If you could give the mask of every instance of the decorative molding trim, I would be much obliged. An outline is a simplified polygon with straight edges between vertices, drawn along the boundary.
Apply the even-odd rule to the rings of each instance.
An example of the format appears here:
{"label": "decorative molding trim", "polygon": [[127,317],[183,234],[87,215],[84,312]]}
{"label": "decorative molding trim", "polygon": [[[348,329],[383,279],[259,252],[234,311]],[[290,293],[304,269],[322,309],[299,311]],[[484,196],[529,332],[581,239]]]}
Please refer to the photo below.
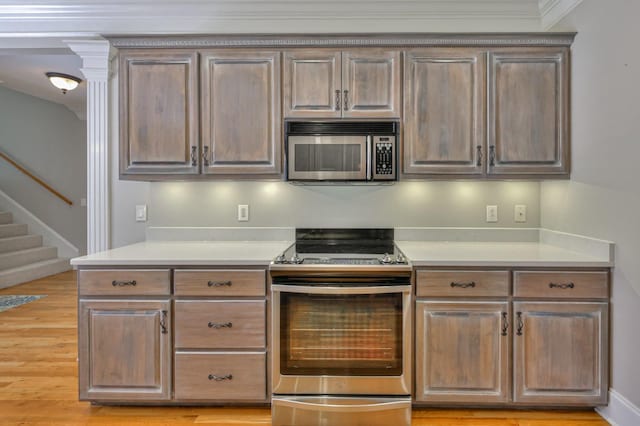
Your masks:
{"label": "decorative molding trim", "polygon": [[69,258],[78,257],[80,253],[79,249],[24,207],[8,195],[4,191],[0,190],[0,204],[3,208],[12,213],[17,222],[26,224],[31,232],[42,236],[44,245],[53,246],[58,249],[58,256],[64,258]]}
{"label": "decorative molding trim", "polygon": [[83,61],[83,67],[81,71],[87,80],[87,248],[88,254],[106,250],[110,248],[110,196],[109,173],[109,147],[108,143],[109,115],[108,91],[109,65],[114,52],[107,40],[71,40],[65,42]]}
{"label": "decorative molding trim", "polygon": [[632,426],[640,424],[640,407],[636,406],[622,395],[613,389],[609,389],[609,406],[596,408],[596,411],[608,422],[614,426]]}
{"label": "decorative molding trim", "polygon": [[575,38],[576,33],[499,33],[493,34],[477,33],[455,34],[438,33],[388,34],[375,34],[335,34],[311,36],[298,34],[245,36],[241,35],[221,35],[209,36],[205,35],[185,36],[143,36],[107,37],[113,46],[119,48],[203,48],[226,47],[266,47],[275,48],[298,47],[391,47],[395,46],[412,47],[443,46],[490,46],[494,47],[505,46],[570,46]]}
{"label": "decorative molding trim", "polygon": [[542,26],[543,30],[548,30],[556,24],[582,2],[582,0],[539,0],[539,7]]}

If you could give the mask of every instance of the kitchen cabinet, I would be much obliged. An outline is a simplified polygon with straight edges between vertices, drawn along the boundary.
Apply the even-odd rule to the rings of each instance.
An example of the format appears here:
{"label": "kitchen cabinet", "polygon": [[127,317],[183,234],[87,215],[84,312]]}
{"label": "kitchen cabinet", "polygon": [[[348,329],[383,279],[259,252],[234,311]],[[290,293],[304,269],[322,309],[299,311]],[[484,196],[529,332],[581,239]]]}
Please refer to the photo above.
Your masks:
{"label": "kitchen cabinet", "polygon": [[284,118],[308,117],[315,118],[397,118],[401,116],[401,98],[400,51],[383,49],[358,49],[343,51],[331,49],[302,49],[286,51],[284,55]]}
{"label": "kitchen cabinet", "polygon": [[158,50],[124,50],[120,52],[119,64],[120,136],[120,179],[132,179],[140,176],[169,175],[193,175],[198,173],[199,127],[197,53],[191,50]]}
{"label": "kitchen cabinet", "polygon": [[280,175],[282,168],[282,131],[280,85],[281,77],[280,52],[268,50],[209,50],[201,52],[202,142],[202,174],[242,178],[253,177],[272,177]]}

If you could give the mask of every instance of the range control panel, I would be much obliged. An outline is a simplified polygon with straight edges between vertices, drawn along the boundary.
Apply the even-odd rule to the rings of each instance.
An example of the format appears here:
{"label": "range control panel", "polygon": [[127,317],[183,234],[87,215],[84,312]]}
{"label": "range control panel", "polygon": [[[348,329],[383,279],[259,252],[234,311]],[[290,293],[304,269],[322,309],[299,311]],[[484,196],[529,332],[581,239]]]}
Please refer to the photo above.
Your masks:
{"label": "range control panel", "polygon": [[373,169],[373,180],[396,180],[396,158],[396,140],[395,136],[374,136],[373,139],[374,160]]}

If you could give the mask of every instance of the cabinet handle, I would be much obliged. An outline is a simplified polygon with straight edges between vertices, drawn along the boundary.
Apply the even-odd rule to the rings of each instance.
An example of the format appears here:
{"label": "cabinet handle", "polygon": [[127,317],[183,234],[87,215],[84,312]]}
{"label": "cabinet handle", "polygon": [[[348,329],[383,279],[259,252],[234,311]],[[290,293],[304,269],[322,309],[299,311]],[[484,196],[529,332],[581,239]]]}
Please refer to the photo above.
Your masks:
{"label": "cabinet handle", "polygon": [[215,374],[209,374],[208,377],[209,380],[220,381],[228,380],[232,380],[233,378],[232,374],[227,374],[223,376],[213,375]]}
{"label": "cabinet handle", "polygon": [[193,166],[197,166],[197,148],[196,146],[192,146],[191,149],[191,165]]}
{"label": "cabinet handle", "polygon": [[135,286],[137,285],[137,281],[136,280],[124,281],[113,280],[112,282],[112,286],[116,287],[116,286],[120,287],[129,286]]}
{"label": "cabinet handle", "polygon": [[202,155],[203,165],[208,167],[209,165],[209,159],[208,157],[209,147],[204,145]]}
{"label": "cabinet handle", "polygon": [[496,157],[495,149],[495,145],[491,145],[489,151],[489,166],[491,167],[495,166],[495,155]]}
{"label": "cabinet handle", "polygon": [[567,289],[573,289],[575,286],[573,282],[568,282],[570,283],[549,283],[549,288],[554,289],[552,288]]}
{"label": "cabinet handle", "polygon": [[344,110],[347,111],[349,110],[349,97],[348,99],[349,90],[344,90]]}
{"label": "cabinet handle", "polygon": [[221,287],[225,286],[230,287],[232,286],[232,282],[230,281],[208,281],[207,285],[209,286],[207,287]]}
{"label": "cabinet handle", "polygon": [[219,329],[224,328],[232,328],[232,322],[221,323],[217,323],[209,322],[208,325],[209,328]]}
{"label": "cabinet handle", "polygon": [[509,326],[507,315],[507,312],[503,312],[501,313],[502,319],[502,326],[501,335],[503,336],[507,336],[507,334]]}
{"label": "cabinet handle", "polygon": [[476,150],[477,148],[477,166],[482,166],[482,162],[483,156],[482,151],[482,147],[481,145],[477,145]]}
{"label": "cabinet handle", "polygon": [[340,103],[340,90],[335,90],[335,109],[339,112],[341,108]]}
{"label": "cabinet handle", "polygon": [[517,330],[516,334],[521,337],[524,325],[524,324],[522,320],[522,312],[518,312],[516,313],[517,319]]}
{"label": "cabinet handle", "polygon": [[161,329],[161,334],[166,334],[168,333],[167,324],[166,326],[167,316],[167,312],[166,310],[162,310],[161,313],[160,325]]}
{"label": "cabinet handle", "polygon": [[474,288],[476,284],[472,281],[473,282],[465,283],[451,282],[450,285],[453,288],[457,287],[462,288]]}

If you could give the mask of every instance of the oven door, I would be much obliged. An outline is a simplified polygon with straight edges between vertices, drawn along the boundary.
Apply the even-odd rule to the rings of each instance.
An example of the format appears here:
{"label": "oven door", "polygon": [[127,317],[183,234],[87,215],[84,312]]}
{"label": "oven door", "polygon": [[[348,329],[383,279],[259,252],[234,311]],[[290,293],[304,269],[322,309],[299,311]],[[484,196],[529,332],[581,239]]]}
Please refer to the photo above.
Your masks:
{"label": "oven door", "polygon": [[371,172],[368,168],[369,138],[364,136],[288,136],[287,142],[288,180],[367,180]]}
{"label": "oven door", "polygon": [[316,284],[312,285],[272,285],[273,302],[272,365],[274,394],[324,395],[409,395],[411,387],[411,285],[377,285],[373,283],[362,286],[340,286],[333,282],[325,286]]}

